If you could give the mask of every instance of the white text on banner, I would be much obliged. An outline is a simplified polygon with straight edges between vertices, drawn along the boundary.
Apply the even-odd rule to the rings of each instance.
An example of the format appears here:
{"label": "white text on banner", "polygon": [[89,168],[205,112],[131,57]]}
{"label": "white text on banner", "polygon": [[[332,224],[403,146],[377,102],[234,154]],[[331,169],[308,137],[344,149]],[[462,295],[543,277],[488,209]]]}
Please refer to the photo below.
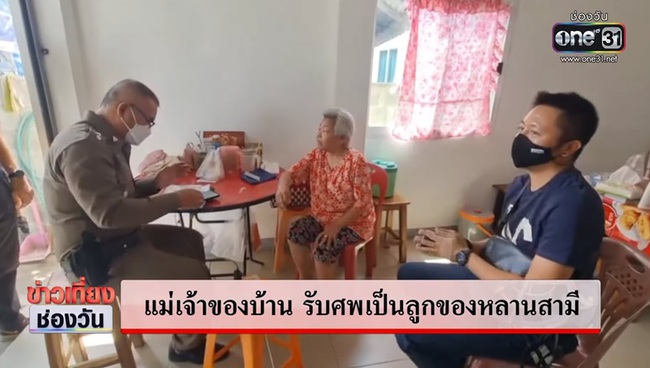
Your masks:
{"label": "white text on banner", "polygon": [[600,333],[600,282],[596,280],[542,281],[491,281],[349,280],[306,281],[298,280],[250,280],[162,281],[149,280],[145,281],[123,281],[121,289],[122,332],[127,333],[368,333],[585,333]]}

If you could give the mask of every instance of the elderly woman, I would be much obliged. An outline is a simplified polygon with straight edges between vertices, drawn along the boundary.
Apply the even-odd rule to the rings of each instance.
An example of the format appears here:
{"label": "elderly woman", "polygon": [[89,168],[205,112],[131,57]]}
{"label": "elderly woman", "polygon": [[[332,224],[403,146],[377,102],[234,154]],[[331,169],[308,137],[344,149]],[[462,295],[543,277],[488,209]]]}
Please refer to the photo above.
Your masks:
{"label": "elderly woman", "polygon": [[309,183],[311,194],[311,215],[294,222],[290,229],[288,237],[292,256],[300,275],[300,279],[336,279],[338,259],[344,248],[370,238],[373,234],[375,215],[371,189],[370,174],[362,153],[349,147],[351,137],[354,131],[354,119],[349,112],[339,109],[329,109],[323,113],[323,118],[320,124],[317,139],[318,147],[310,152],[281,176],[275,200],[281,208],[289,204],[291,200],[290,187],[295,183]]}

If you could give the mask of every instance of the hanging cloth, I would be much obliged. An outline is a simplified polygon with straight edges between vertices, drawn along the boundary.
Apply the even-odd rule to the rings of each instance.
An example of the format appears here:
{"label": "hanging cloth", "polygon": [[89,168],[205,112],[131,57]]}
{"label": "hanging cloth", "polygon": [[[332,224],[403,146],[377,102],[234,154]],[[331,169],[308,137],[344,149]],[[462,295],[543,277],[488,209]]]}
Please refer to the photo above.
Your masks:
{"label": "hanging cloth", "polygon": [[6,111],[14,113],[21,113],[27,105],[23,101],[29,96],[20,96],[26,93],[26,83],[23,89],[19,79],[15,74],[6,74],[3,78],[2,83],[3,103]]}

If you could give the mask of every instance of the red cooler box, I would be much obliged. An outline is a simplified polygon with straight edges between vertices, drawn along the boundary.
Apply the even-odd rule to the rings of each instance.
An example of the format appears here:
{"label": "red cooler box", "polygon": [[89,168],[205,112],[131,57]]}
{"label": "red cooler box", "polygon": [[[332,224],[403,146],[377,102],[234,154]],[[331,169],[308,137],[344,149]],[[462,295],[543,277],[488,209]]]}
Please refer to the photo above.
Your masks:
{"label": "red cooler box", "polygon": [[650,244],[650,213],[638,211],[634,206],[607,197],[603,197],[603,202],[605,218],[605,230],[608,237],[615,238],[637,248],[650,256],[650,247],[647,246]]}

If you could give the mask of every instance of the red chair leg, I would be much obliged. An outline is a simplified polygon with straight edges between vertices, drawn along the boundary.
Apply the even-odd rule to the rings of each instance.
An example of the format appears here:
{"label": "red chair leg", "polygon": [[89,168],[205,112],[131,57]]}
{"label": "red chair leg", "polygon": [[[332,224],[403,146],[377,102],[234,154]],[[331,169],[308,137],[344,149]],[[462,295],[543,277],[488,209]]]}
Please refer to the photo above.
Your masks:
{"label": "red chair leg", "polygon": [[354,246],[347,246],[343,251],[342,255],[344,270],[345,279],[356,279],[356,254]]}
{"label": "red chair leg", "polygon": [[377,261],[376,256],[377,242],[375,241],[376,237],[375,237],[365,245],[365,253],[366,279],[372,279],[373,271],[376,266]]}

